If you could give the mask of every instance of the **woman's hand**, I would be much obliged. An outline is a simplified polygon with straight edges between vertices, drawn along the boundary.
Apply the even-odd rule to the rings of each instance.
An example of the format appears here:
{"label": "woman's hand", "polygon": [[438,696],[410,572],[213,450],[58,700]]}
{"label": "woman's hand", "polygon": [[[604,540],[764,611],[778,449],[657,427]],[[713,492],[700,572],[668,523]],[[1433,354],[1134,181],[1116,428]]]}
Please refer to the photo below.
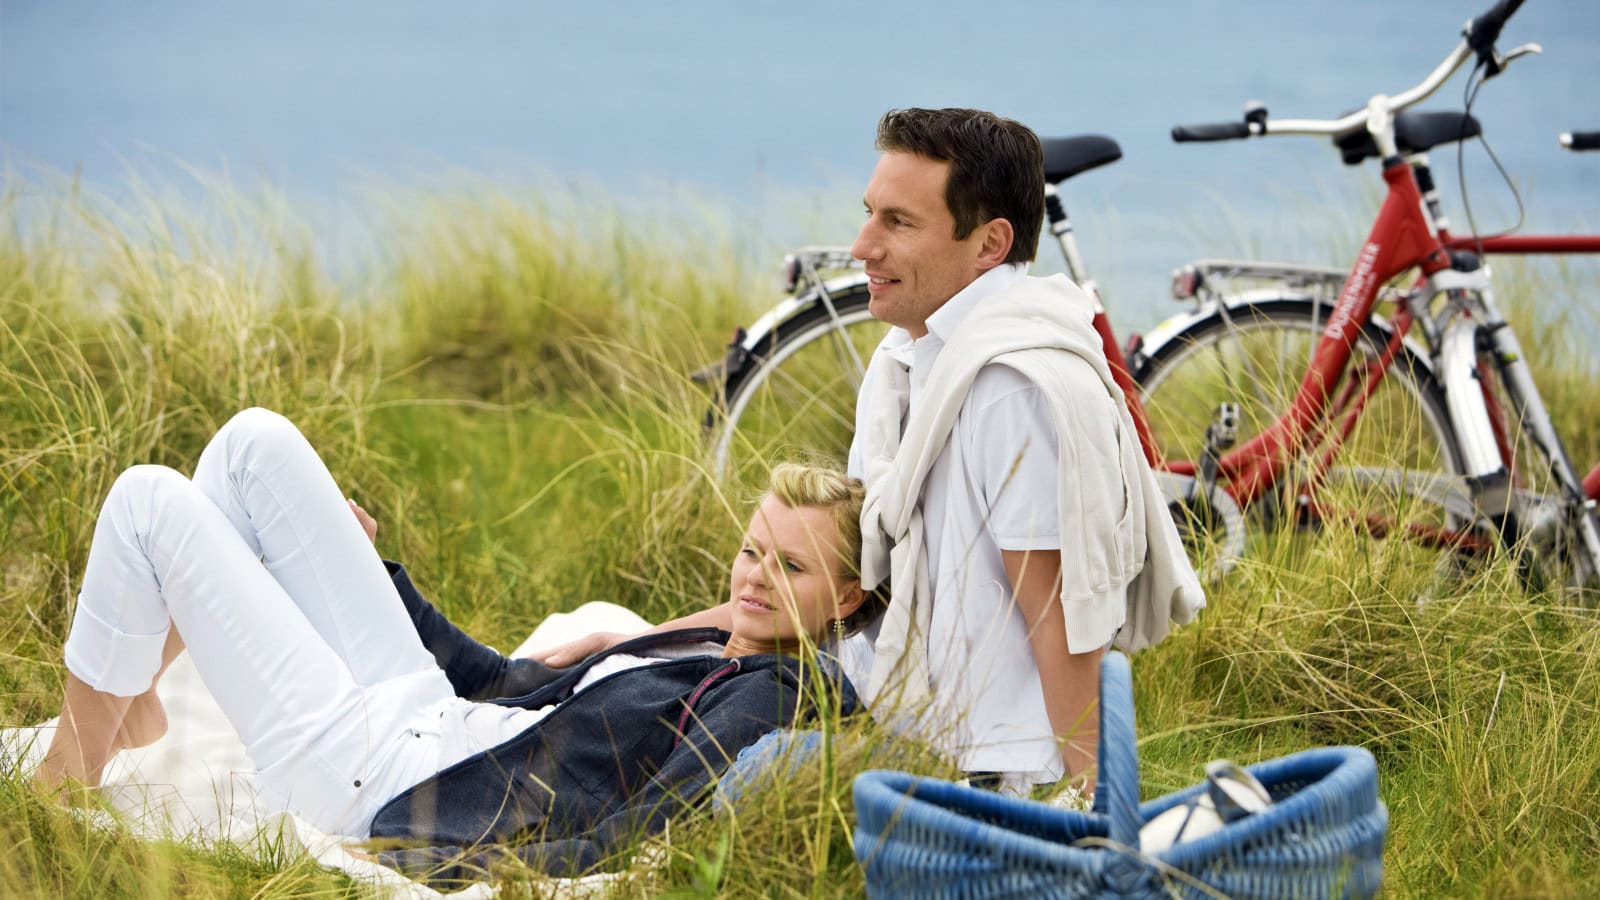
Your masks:
{"label": "woman's hand", "polygon": [[578,663],[592,655],[610,648],[633,636],[616,632],[594,632],[583,637],[554,648],[535,652],[529,656],[553,668],[565,668]]}
{"label": "woman's hand", "polygon": [[375,519],[364,510],[352,497],[347,502],[353,514],[370,541],[375,542],[378,525]]}

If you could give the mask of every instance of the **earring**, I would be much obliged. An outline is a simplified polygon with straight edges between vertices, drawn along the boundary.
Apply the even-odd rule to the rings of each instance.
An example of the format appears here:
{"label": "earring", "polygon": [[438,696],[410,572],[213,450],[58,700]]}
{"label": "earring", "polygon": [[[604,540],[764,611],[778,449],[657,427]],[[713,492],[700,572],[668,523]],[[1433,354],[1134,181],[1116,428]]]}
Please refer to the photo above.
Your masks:
{"label": "earring", "polygon": [[842,639],[845,635],[845,625],[841,619],[835,619],[833,622],[833,628],[836,639]]}

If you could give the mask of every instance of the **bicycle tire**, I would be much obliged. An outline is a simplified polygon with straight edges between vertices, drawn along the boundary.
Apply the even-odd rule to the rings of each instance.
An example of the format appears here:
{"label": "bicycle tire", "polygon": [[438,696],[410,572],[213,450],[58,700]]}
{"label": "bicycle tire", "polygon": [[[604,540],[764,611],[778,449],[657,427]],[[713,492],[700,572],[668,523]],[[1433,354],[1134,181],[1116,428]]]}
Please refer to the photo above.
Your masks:
{"label": "bicycle tire", "polygon": [[[1132,373],[1140,388],[1153,438],[1166,459],[1199,459],[1204,447],[1205,431],[1219,402],[1240,403],[1238,444],[1244,444],[1287,410],[1307,369],[1310,354],[1325,325],[1331,306],[1307,298],[1281,297],[1240,303],[1197,320],[1149,351]],[[1343,510],[1355,513],[1363,520],[1458,530],[1477,518],[1459,469],[1459,452],[1441,388],[1432,373],[1409,348],[1401,348],[1320,485],[1318,497],[1332,496]],[[1376,354],[1391,337],[1388,328],[1374,321],[1365,324],[1346,374],[1359,372],[1358,359]],[[1270,518],[1286,510],[1283,502],[1256,505]],[[1293,518],[1299,520],[1307,513],[1295,501]],[[1295,463],[1309,471],[1308,457]]]}
{"label": "bicycle tire", "polygon": [[[843,462],[853,431],[856,394],[865,363],[889,327],[872,318],[868,309],[870,297],[864,284],[832,293],[832,311],[819,298],[760,337],[743,365],[727,374],[721,398],[710,417],[714,430],[712,462],[718,472],[737,481],[761,482],[770,463],[783,459],[824,457]],[[842,350],[841,336],[854,347],[862,368]]]}

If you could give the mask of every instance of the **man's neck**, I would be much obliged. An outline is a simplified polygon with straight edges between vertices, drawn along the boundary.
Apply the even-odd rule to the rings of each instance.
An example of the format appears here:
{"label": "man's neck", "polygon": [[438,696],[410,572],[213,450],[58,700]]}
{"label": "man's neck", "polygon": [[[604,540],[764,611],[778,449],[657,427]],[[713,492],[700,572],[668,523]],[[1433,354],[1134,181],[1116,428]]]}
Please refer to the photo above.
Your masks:
{"label": "man's neck", "polygon": [[914,339],[920,339],[932,333],[944,341],[977,304],[987,297],[1006,290],[1027,274],[1027,264],[1004,264],[985,271],[942,304],[924,321],[922,335],[913,335]]}

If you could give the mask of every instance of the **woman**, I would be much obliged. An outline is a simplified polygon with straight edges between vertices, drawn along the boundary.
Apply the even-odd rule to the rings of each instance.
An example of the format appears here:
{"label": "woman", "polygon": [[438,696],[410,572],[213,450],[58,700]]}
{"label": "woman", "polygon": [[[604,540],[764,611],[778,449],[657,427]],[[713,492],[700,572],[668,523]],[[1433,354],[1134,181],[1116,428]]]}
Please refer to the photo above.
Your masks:
{"label": "woman", "polygon": [[203,451],[193,481],[160,466],[136,466],[119,477],[101,510],[65,654],[69,673],[61,723],[38,777],[53,786],[71,779],[94,785],[112,752],[158,738],[163,728],[153,683],[183,645],[258,768],[258,786],[269,807],[292,810],[325,832],[399,839],[428,847],[388,852],[384,861],[412,868],[451,859],[472,845],[531,838],[517,853],[546,872],[581,871],[695,800],[741,747],[813,710],[823,696],[847,712],[856,704],[848,682],[800,653],[882,611],[858,583],[860,486],[826,470],[781,465],[748,528],[730,577],[733,630],[693,629],[630,640],[562,674],[527,660],[508,660],[456,630],[417,593],[402,567],[378,559],[358,507],[344,499],[319,457],[288,419],[258,408],[235,416]]}

